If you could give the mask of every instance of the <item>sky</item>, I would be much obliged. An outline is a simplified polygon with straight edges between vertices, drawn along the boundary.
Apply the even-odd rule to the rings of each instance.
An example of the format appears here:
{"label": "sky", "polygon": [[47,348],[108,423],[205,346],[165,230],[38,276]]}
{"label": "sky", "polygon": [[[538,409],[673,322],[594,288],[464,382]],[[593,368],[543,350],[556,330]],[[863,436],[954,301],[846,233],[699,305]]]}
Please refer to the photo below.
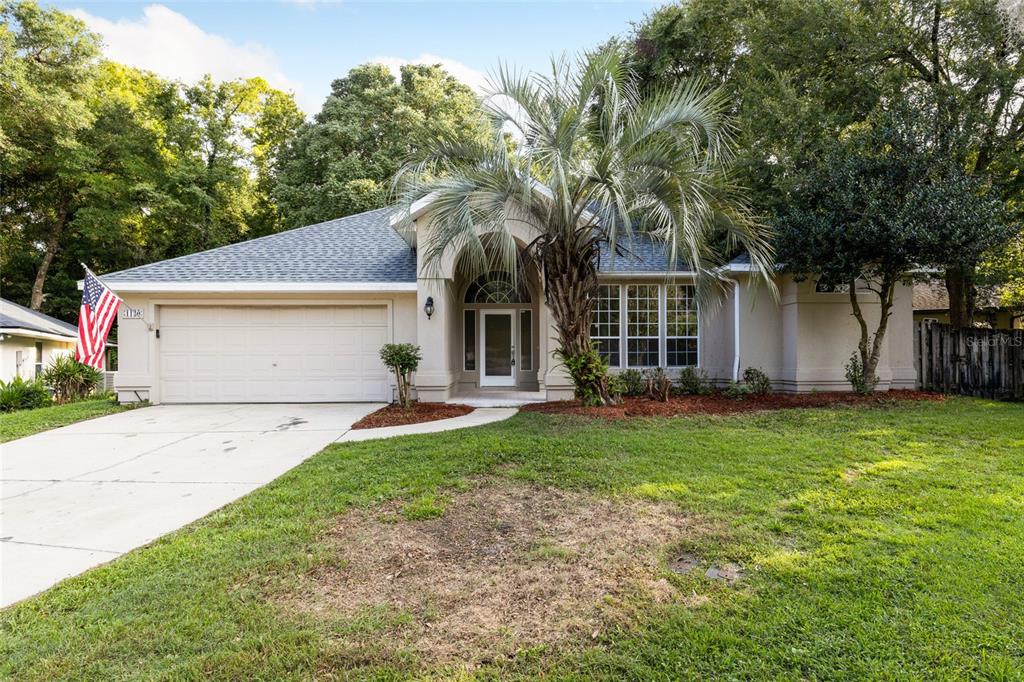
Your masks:
{"label": "sky", "polygon": [[63,0],[49,4],[77,16],[104,39],[106,57],[166,76],[192,83],[207,72],[219,80],[260,75],[275,87],[292,91],[306,115],[316,114],[330,90],[330,83],[356,65],[370,61],[384,62],[395,71],[401,63],[441,63],[454,75],[479,91],[485,86],[487,73],[503,62],[532,70],[544,70],[552,54],[573,53],[598,45],[613,35],[622,35],[662,2],[643,0],[627,2],[418,2],[412,3],[291,0],[256,2],[96,2]]}

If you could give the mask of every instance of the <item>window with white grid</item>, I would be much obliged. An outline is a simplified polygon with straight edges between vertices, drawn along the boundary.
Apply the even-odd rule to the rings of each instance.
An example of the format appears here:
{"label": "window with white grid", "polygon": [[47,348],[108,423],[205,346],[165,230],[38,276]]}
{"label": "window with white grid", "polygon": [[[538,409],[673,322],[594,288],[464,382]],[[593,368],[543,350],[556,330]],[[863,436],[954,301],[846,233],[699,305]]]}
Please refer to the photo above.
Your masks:
{"label": "window with white grid", "polygon": [[670,284],[665,286],[666,292],[666,363],[668,367],[694,366],[698,364],[698,320],[694,285]]}
{"label": "window with white grid", "polygon": [[592,307],[591,337],[603,359],[612,367],[619,367],[621,362],[620,357],[621,340],[620,317],[620,285],[600,285],[598,291],[597,296]]}
{"label": "window with white grid", "polygon": [[627,350],[627,364],[631,367],[653,367],[659,365],[659,285],[627,285],[627,316],[626,320]]}

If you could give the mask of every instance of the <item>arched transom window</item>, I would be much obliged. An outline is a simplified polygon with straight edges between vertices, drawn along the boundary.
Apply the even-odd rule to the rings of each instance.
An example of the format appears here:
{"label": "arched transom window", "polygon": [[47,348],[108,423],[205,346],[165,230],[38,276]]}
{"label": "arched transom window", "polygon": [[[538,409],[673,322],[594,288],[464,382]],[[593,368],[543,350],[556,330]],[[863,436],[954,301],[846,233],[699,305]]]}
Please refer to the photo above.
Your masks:
{"label": "arched transom window", "polygon": [[470,285],[466,293],[465,302],[471,304],[521,304],[530,302],[530,295],[521,280],[518,287],[514,285],[507,273],[494,272],[483,275]]}

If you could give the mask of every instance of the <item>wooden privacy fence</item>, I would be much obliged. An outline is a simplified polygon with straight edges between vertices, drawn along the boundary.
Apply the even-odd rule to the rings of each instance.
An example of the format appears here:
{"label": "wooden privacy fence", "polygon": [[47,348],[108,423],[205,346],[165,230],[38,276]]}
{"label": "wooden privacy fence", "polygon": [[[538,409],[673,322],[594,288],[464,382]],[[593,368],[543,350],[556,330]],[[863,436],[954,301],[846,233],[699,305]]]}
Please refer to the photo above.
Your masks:
{"label": "wooden privacy fence", "polygon": [[915,323],[915,359],[920,389],[999,399],[1024,400],[1024,330],[998,330],[954,327],[934,322]]}

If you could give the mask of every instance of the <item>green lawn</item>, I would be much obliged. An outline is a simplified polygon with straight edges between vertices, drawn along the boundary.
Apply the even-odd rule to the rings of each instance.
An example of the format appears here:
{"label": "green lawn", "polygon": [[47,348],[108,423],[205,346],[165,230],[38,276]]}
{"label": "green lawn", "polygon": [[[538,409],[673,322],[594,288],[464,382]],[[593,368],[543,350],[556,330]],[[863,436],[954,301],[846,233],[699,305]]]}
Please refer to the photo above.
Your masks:
{"label": "green lawn", "polygon": [[[954,399],[895,407],[789,411],[722,418],[683,418],[616,423],[523,413],[509,421],[468,431],[332,446],[269,486],[168,537],[0,614],[0,679],[391,679],[423,677],[674,680],[679,679],[1024,679],[1024,405]],[[558,647],[540,647],[466,671],[426,667],[416,654],[383,658],[365,644],[402,621],[286,610],[276,598],[327,565],[346,565],[324,529],[353,505],[368,508],[394,498],[410,501],[408,514],[394,523],[423,523],[444,512],[444,502],[470,478],[484,475],[519,485],[533,483],[615,497],[667,500],[719,529],[684,546],[707,560],[738,562],[745,575],[734,587],[693,574],[665,576],[677,590],[701,599],[684,603],[635,603],[616,626]]]}
{"label": "green lawn", "polygon": [[100,398],[73,403],[0,414],[0,443],[31,435],[43,431],[68,425],[76,422],[130,409],[129,405],[118,405],[116,401],[110,398]]}

